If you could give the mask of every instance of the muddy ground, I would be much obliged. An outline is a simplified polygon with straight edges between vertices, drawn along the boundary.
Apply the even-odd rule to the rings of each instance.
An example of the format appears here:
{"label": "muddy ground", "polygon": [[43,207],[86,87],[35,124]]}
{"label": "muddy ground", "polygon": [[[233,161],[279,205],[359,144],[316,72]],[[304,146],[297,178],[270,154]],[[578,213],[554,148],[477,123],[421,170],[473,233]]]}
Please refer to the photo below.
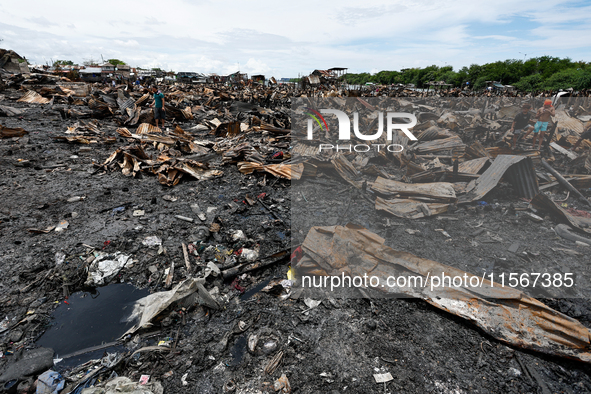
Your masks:
{"label": "muddy ground", "polygon": [[[260,244],[260,256],[291,248],[291,235],[297,245],[307,234],[290,232],[291,224],[302,229],[320,218],[325,225],[359,223],[385,238],[389,246],[474,273],[511,268],[525,273],[542,258],[545,266],[560,269],[566,259],[571,267],[588,264],[588,252],[555,235],[550,217],[538,225],[510,210],[510,205],[526,204],[516,197],[508,184],[502,184],[485,198],[489,207],[467,206],[445,215],[446,219],[405,220],[376,213],[372,203],[338,177],[329,173],[311,180],[298,181],[294,196],[290,182],[262,174],[242,175],[233,164],[221,166],[218,158],[211,162],[224,172],[222,177],[200,182],[185,178],[173,188],[159,184],[155,176],[126,177],[120,172],[105,172],[97,168],[116,148],[130,144],[116,133],[117,123],[107,119],[99,121],[99,127],[107,136],[118,137],[114,144],[92,144],[89,152],[84,145],[53,141],[76,121],[61,119],[58,107],[21,104],[5,98],[4,104],[28,109],[21,117],[1,118],[0,123],[8,127],[21,127],[30,132],[26,137],[0,140],[0,238],[0,317],[15,322],[34,314],[34,318],[2,333],[2,365],[10,362],[13,352],[32,347],[46,329],[56,329],[49,315],[64,299],[64,283],[69,294],[82,289],[86,276],[84,261],[92,250],[131,254],[135,262],[113,280],[156,291],[164,291],[163,272],[175,260],[174,284],[191,275],[200,275],[222,249],[191,258],[191,273],[185,268],[181,244],[224,246],[230,252]],[[284,373],[296,393],[591,393],[591,370],[589,365],[506,346],[468,323],[417,300],[328,299],[309,311],[303,300],[285,299],[255,290],[270,280],[287,278],[288,259],[281,263],[243,275],[237,280],[208,277],[206,288],[218,287],[223,306],[219,311],[191,307],[183,318],[177,309],[151,329],[155,339],[174,338],[177,346],[170,353],[146,352],[117,367],[117,373],[137,381],[143,374],[161,382],[166,393],[274,392],[273,383]],[[291,217],[291,202],[316,189],[345,195],[350,204],[327,210],[314,210]],[[588,293],[572,299],[554,299],[549,293],[544,302],[591,327]],[[65,219],[69,225],[63,232],[34,233],[28,230],[56,226]],[[260,204],[250,205],[245,202],[246,193],[254,196],[267,193],[263,200],[272,213]],[[196,202],[202,210],[214,208],[204,224],[190,208]],[[141,244],[146,237],[155,235],[162,239],[162,250]],[[283,355],[279,365],[270,375],[263,370],[280,351]],[[377,385],[373,374],[390,372],[394,380]],[[584,256],[571,256],[553,251],[551,247],[580,250]],[[243,230],[249,241],[232,241],[231,230]],[[127,342],[128,351],[150,343],[148,338]],[[254,351],[248,350],[247,340],[255,334],[261,339]],[[522,244],[517,254],[506,250],[517,240]],[[178,220],[175,215],[194,217],[195,223]],[[208,231],[211,220],[220,226],[219,232]],[[56,266],[57,252],[66,254],[64,262]],[[451,236],[451,241],[435,229],[445,229]],[[526,250],[533,262],[517,256]],[[388,173],[397,174],[401,171],[389,164]],[[144,216],[132,216],[135,210],[145,210]],[[257,139],[261,134],[253,131],[249,138]],[[213,140],[205,131],[198,137]],[[66,201],[75,196],[85,197],[79,201]],[[421,230],[411,236],[406,229]],[[582,209],[572,198],[568,203]],[[476,231],[484,225],[486,233]]]}

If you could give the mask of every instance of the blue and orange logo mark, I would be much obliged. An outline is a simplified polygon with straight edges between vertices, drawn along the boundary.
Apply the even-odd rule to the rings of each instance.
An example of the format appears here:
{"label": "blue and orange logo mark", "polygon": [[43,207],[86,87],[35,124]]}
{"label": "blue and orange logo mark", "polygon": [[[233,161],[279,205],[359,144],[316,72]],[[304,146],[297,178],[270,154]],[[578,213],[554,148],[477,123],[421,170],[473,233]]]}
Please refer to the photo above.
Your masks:
{"label": "blue and orange logo mark", "polygon": [[[326,122],[322,115],[317,111],[309,107],[304,108],[310,112],[306,112],[304,113],[310,116],[314,119],[321,129],[325,128],[325,129],[328,133],[328,127]],[[322,123],[320,121],[321,119]],[[323,126],[324,123],[324,128]]]}

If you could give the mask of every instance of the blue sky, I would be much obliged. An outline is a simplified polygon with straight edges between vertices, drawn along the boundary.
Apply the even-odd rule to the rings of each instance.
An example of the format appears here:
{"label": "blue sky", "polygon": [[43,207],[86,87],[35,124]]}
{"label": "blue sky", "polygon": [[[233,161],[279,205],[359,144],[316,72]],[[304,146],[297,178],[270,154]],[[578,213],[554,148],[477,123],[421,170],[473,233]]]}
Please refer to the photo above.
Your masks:
{"label": "blue sky", "polygon": [[304,1],[282,4],[272,1],[203,0],[135,1],[101,0],[100,5],[67,0],[56,3],[33,0],[0,4],[0,47],[14,50],[34,63],[44,64],[60,58],[80,62],[118,57],[133,66],[163,68],[167,70],[230,73],[237,70],[281,78],[307,74],[317,68],[348,67],[351,72],[373,72],[431,65],[460,67],[507,59],[520,59],[546,55],[591,61],[591,2],[539,1],[444,1],[426,0]]}

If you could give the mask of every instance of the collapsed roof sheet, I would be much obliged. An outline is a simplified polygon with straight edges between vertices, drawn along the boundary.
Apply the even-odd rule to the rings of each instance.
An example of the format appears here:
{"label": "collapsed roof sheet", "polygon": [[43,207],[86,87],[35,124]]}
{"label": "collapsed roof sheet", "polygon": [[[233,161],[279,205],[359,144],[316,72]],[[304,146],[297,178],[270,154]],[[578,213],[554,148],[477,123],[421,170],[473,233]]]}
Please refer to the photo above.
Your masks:
{"label": "collapsed roof sheet", "polygon": [[379,284],[372,288],[379,292],[388,292],[392,287],[386,278],[412,274],[421,279],[421,283],[433,284],[434,278],[444,275],[468,278],[466,283],[471,283],[476,277],[480,286],[445,286],[421,286],[395,287],[398,294],[419,298],[440,309],[466,319],[494,337],[509,344],[540,352],[591,362],[590,343],[591,332],[579,322],[510,287],[494,286],[489,281],[452,267],[405,252],[396,250],[384,245],[384,239],[359,225],[312,227],[302,245],[305,255],[295,266],[296,285],[301,287],[302,275],[317,275],[374,276],[379,279]]}
{"label": "collapsed roof sheet", "polygon": [[498,155],[492,164],[480,177],[469,184],[467,189],[467,193],[459,198],[459,203],[469,203],[481,199],[496,186],[507,171],[511,171],[510,180],[520,196],[528,198],[534,197],[539,191],[537,180],[533,166],[530,159],[526,156],[506,155]]}

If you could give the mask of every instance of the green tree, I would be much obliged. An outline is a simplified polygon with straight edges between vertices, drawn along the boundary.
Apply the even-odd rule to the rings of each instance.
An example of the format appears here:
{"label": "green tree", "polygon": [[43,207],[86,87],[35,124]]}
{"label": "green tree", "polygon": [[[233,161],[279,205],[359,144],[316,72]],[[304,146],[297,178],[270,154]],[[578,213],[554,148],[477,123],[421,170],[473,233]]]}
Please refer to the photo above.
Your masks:
{"label": "green tree", "polygon": [[522,78],[517,82],[513,85],[518,89],[524,91],[530,92],[531,91],[538,90],[541,88],[541,84],[544,80],[540,74],[532,74],[534,75],[529,75]]}
{"label": "green tree", "polygon": [[591,88],[590,81],[591,83],[591,74],[588,70],[570,68],[565,70],[559,71],[553,74],[543,82],[542,86],[544,89],[551,90],[565,89],[572,88],[576,90],[582,89]]}
{"label": "green tree", "polygon": [[116,66],[119,65],[126,65],[126,63],[118,59],[108,59],[107,62],[111,64]]}
{"label": "green tree", "polygon": [[66,65],[73,66],[75,65],[73,61],[69,60],[57,60],[52,64],[55,66],[64,66]]}

